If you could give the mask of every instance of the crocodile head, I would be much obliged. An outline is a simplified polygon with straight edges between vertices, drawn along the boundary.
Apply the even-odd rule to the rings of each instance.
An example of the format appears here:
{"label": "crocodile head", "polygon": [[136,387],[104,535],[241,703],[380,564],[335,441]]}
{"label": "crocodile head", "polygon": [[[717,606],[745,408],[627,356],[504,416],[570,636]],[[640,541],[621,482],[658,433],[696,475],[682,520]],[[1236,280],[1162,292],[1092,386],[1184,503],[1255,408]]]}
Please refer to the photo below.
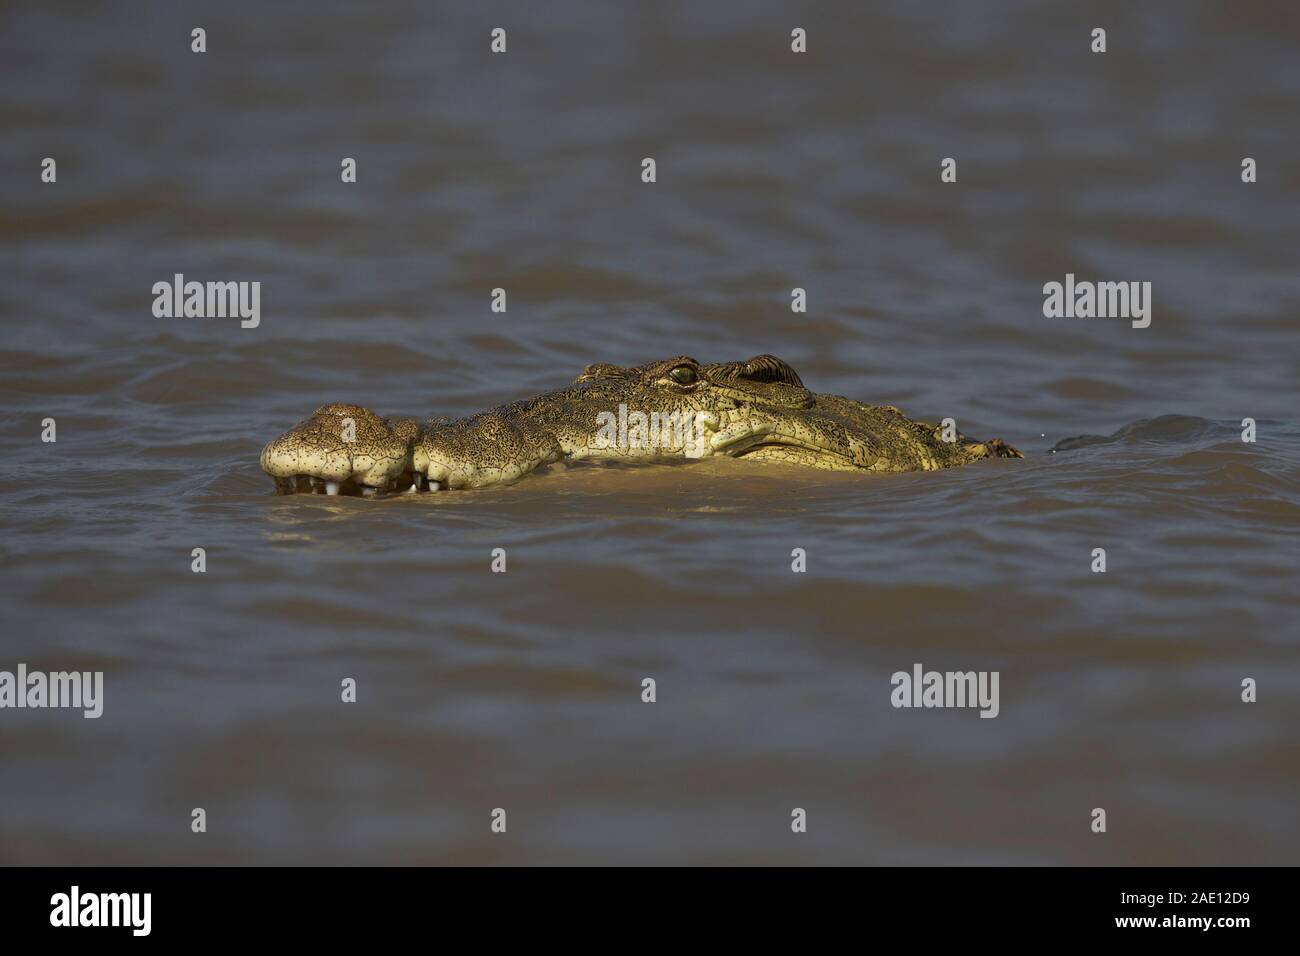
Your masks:
{"label": "crocodile head", "polygon": [[769,354],[743,361],[703,364],[686,355],[628,368],[606,364],[589,365],[570,386],[452,422],[387,421],[355,405],[328,405],[264,448],[260,462],[282,493],[298,490],[372,494],[389,489],[411,490],[472,487],[510,483],[537,467],[561,459],[595,459],[633,462],[672,458],[695,459],[721,455],[831,470],[902,471],[938,469],[992,456],[1021,457],[999,441],[977,443],[935,425],[908,419],[894,406],[872,405],[809,391],[791,365]]}

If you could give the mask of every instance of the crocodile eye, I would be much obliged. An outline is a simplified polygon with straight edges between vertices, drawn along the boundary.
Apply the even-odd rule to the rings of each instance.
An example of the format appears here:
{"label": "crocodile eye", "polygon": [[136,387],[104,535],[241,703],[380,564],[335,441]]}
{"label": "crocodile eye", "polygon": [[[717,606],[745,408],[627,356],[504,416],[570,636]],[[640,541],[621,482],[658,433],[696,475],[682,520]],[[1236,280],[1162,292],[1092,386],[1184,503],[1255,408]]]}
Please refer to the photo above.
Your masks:
{"label": "crocodile eye", "polygon": [[675,368],[670,372],[671,378],[680,384],[685,385],[691,384],[697,381],[697,374],[693,366],[683,365]]}

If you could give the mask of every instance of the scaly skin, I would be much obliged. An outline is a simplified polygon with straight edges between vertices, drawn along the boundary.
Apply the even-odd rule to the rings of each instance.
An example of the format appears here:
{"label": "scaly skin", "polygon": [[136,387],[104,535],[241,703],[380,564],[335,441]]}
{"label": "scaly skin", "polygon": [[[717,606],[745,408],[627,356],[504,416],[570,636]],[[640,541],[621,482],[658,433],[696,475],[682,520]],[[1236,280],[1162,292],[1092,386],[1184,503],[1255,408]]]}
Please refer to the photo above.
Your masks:
{"label": "scaly skin", "polygon": [[941,426],[908,419],[894,406],[868,405],[837,396],[816,394],[804,388],[795,370],[779,358],[765,354],[746,361],[702,365],[685,355],[629,369],[607,364],[591,365],[568,387],[452,422],[388,421],[357,405],[329,404],[262,449],[261,468],[276,480],[277,492],[318,491],[372,495],[391,490],[476,488],[511,483],[542,465],[563,459],[610,459],[644,461],[721,455],[833,470],[899,472],[955,467],[990,457],[1024,457],[999,439],[979,443],[958,435],[956,441],[943,442]]}

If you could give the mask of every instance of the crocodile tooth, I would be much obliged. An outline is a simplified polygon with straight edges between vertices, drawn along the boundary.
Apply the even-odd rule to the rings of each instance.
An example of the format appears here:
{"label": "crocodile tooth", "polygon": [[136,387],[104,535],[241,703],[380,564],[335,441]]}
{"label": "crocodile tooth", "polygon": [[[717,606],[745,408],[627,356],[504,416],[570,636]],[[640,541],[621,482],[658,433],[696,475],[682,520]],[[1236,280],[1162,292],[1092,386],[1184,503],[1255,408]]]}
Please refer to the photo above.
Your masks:
{"label": "crocodile tooth", "polygon": [[327,495],[338,495],[339,491],[339,483],[334,481],[327,481],[325,484],[325,490]]}
{"label": "crocodile tooth", "polygon": [[429,483],[430,490],[435,492],[441,489],[441,482],[431,480]]}
{"label": "crocodile tooth", "polygon": [[368,498],[374,498],[377,493],[377,489],[370,486],[362,486],[362,496]]}

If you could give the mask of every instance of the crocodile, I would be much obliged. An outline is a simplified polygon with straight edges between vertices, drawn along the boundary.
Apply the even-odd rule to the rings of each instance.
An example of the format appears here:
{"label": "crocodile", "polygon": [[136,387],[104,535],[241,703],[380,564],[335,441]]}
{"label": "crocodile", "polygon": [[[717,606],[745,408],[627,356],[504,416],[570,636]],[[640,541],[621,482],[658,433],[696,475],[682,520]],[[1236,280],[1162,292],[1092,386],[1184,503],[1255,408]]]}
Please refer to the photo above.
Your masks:
{"label": "crocodile", "polygon": [[282,495],[296,492],[377,496],[393,493],[422,493],[510,484],[546,464],[584,459],[641,462],[725,456],[829,470],[873,472],[927,471],[963,465],[991,457],[1022,458],[1023,454],[1000,440],[974,441],[947,427],[910,419],[893,405],[868,405],[844,397],[810,392],[787,361],[765,353],[745,361],[703,364],[685,355],[628,368],[610,364],[590,364],[569,386],[457,420],[389,420],[354,404],[328,404],[264,447],[259,462]]}

